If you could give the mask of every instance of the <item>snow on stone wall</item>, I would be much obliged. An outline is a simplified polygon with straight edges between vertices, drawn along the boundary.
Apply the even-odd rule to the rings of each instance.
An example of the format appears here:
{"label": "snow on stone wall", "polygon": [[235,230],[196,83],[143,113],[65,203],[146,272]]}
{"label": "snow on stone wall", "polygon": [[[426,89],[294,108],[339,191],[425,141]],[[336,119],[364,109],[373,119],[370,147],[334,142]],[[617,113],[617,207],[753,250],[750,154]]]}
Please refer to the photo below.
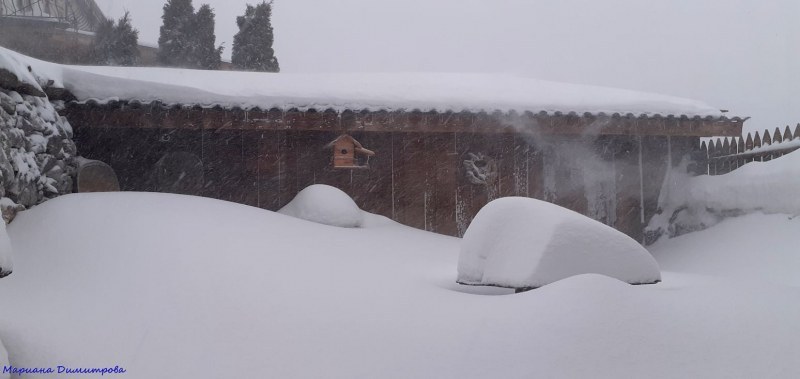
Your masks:
{"label": "snow on stone wall", "polygon": [[75,172],[74,158],[76,154],[76,146],[72,140],[73,132],[67,120],[59,115],[47,98],[21,94],[12,90],[0,88],[0,207],[3,217],[7,222],[11,220],[16,212],[60,195],[72,192],[72,178]]}

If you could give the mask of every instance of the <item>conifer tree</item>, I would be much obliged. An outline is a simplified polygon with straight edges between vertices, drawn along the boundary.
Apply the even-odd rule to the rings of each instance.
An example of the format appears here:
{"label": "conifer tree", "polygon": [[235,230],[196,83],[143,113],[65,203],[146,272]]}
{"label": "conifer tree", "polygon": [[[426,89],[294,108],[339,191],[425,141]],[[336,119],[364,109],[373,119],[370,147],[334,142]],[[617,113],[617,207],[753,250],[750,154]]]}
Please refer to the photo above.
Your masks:
{"label": "conifer tree", "polygon": [[132,26],[129,14],[127,11],[124,16],[118,20],[116,24],[110,19],[101,22],[95,34],[95,38],[92,45],[92,50],[93,60],[96,64],[122,66],[131,66],[136,65],[139,59],[138,40],[138,31]]}
{"label": "conifer tree", "polygon": [[192,35],[192,31],[194,24],[194,9],[191,0],[168,0],[163,9],[163,13],[162,17],[163,23],[160,29],[158,59],[161,64],[168,66],[186,67],[188,64],[189,54],[193,48],[194,39]]}
{"label": "conifer tree", "polygon": [[203,4],[195,14],[191,0],[168,0],[164,6],[163,23],[160,30],[158,59],[160,63],[166,66],[207,69],[217,69],[221,62],[222,46],[215,48],[215,16],[213,10],[209,5]]}
{"label": "conifer tree", "polygon": [[190,64],[192,67],[204,69],[218,69],[221,63],[222,46],[215,47],[215,16],[212,8],[208,5],[204,4],[200,8],[195,16],[195,24],[192,33],[195,41],[192,45],[192,50],[189,55]]}
{"label": "conifer tree", "polygon": [[248,4],[244,15],[236,18],[239,31],[234,37],[232,52],[232,63],[236,69],[253,71],[280,72],[279,64],[272,47],[274,41],[273,30],[271,23],[272,3],[262,2],[254,7]]}

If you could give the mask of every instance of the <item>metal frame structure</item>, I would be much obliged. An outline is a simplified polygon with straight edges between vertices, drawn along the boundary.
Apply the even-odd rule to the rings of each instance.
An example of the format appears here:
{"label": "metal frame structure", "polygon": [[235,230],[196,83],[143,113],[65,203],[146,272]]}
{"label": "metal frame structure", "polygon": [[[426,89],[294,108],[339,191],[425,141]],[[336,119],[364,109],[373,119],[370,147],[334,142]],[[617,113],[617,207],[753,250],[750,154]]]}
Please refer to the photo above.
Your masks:
{"label": "metal frame structure", "polygon": [[94,32],[99,24],[99,21],[105,18],[102,12],[93,0],[0,0],[0,19],[15,19],[24,21],[52,22],[54,26],[79,31]]}

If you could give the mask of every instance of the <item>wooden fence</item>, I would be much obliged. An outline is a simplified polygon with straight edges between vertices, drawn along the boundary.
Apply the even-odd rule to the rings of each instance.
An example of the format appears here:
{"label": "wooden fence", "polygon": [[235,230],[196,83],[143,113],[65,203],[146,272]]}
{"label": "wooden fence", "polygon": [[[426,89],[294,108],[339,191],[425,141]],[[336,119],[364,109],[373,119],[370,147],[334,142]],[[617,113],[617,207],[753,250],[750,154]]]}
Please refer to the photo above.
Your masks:
{"label": "wooden fence", "polygon": [[800,124],[798,124],[792,133],[790,126],[786,126],[783,132],[778,127],[771,134],[768,129],[760,133],[748,133],[746,137],[719,137],[701,143],[701,162],[705,157],[705,162],[700,164],[707,167],[706,173],[710,175],[720,175],[728,173],[750,162],[757,161],[768,161],[792,152],[800,148]]}

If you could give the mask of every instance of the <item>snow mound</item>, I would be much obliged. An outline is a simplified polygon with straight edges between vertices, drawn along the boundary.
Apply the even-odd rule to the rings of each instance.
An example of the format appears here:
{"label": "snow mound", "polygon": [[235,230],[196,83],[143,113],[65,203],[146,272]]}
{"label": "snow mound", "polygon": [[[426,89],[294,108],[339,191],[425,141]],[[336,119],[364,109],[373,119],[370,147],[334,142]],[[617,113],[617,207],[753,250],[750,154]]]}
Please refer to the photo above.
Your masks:
{"label": "snow mound", "polygon": [[657,262],[640,244],[617,230],[579,214],[550,203],[528,198],[510,197],[492,201],[481,209],[464,235],[458,265],[458,283],[470,285],[485,285],[514,288],[537,288],[571,276],[590,273],[606,275],[633,284],[648,284],[660,281],[660,271]]}
{"label": "snow mound", "polygon": [[12,252],[11,243],[8,235],[6,229],[6,223],[0,219],[0,278],[7,276],[11,273],[13,269]]}
{"label": "snow mound", "polygon": [[317,223],[333,226],[351,228],[362,226],[364,218],[363,212],[348,194],[334,187],[320,184],[316,184],[307,187],[298,193],[294,199],[277,212],[279,213]]}
{"label": "snow mound", "polygon": [[672,237],[707,228],[715,225],[727,217],[758,212],[770,214],[781,214],[800,215],[800,197],[795,195],[800,185],[800,152],[794,152],[767,162],[751,162],[727,174],[714,176],[706,175],[692,177],[686,173],[686,162],[669,173],[663,185],[659,201],[660,213],[652,218],[646,230],[653,240],[665,234]]}

